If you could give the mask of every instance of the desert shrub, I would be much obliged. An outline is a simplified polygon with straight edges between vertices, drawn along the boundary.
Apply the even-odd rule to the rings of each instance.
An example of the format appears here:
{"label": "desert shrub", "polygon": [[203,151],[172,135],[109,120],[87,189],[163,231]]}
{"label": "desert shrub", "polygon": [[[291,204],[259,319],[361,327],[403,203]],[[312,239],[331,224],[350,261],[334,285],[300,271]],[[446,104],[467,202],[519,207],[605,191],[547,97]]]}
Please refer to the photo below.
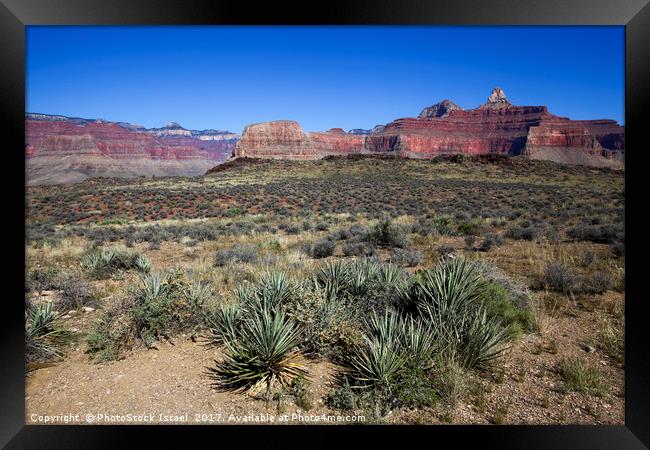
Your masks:
{"label": "desert shrub", "polygon": [[440,245],[436,248],[436,250],[439,255],[446,255],[454,252],[454,248],[448,245],[444,244]]}
{"label": "desert shrub", "polygon": [[309,385],[305,378],[303,374],[300,374],[293,382],[291,386],[290,392],[294,399],[294,403],[299,407],[306,411],[310,411],[313,407],[313,399],[309,391]]}
{"label": "desert shrub", "polygon": [[506,237],[517,240],[526,240],[531,241],[537,239],[541,235],[543,230],[536,226],[530,226],[524,227],[514,226],[507,229],[506,233]]}
{"label": "desert shrub", "polygon": [[34,291],[39,292],[45,290],[57,289],[59,270],[55,267],[47,266],[45,267],[38,267],[28,271],[26,278],[26,283],[25,288],[26,292]]}
{"label": "desert shrub", "polygon": [[299,376],[307,373],[307,368],[298,361],[303,354],[298,348],[300,332],[293,321],[281,310],[274,310],[261,303],[254,308],[247,309],[234,336],[224,336],[224,355],[222,359],[215,362],[215,366],[208,369],[215,388],[222,391],[246,392],[253,394],[264,392],[268,394],[276,386],[289,387]]}
{"label": "desert shrub", "polygon": [[[343,295],[338,295],[336,289],[332,289],[330,284],[330,291],[317,285],[303,284],[299,289],[299,293],[284,305],[288,314],[298,326],[301,331],[301,339],[300,346],[309,357],[328,357],[336,359],[347,353],[360,338],[360,328],[354,318],[353,313]],[[330,264],[330,271],[336,271],[336,264]],[[337,283],[334,279],[330,283]]]}
{"label": "desert shrub", "polygon": [[416,266],[422,262],[422,254],[420,251],[412,249],[406,249],[396,248],[391,251],[390,261],[391,263],[406,267],[411,267]]}
{"label": "desert shrub", "polygon": [[258,252],[256,247],[252,245],[236,245],[226,249],[221,249],[216,252],[214,260],[214,266],[221,267],[229,263],[254,263],[258,257]]}
{"label": "desert shrub", "polygon": [[452,216],[442,215],[433,218],[429,227],[432,233],[436,235],[447,235],[449,236],[455,234],[455,226]]}
{"label": "desert shrub", "polygon": [[581,223],[571,228],[567,231],[568,236],[578,241],[590,241],[600,243],[608,243],[612,244],[618,240],[620,241],[624,235],[623,226],[618,224],[598,225],[589,224],[585,223]]}
{"label": "desert shrub", "polygon": [[602,396],[605,392],[605,388],[603,376],[597,368],[586,361],[578,357],[569,357],[561,361],[558,368],[559,372],[563,379],[564,383],[563,389],[567,392],[573,391]]}
{"label": "desert shrub", "polygon": [[299,234],[303,231],[302,227],[298,224],[290,224],[285,228],[285,232],[288,234],[293,235]]}
{"label": "desert shrub", "polygon": [[589,275],[583,276],[581,281],[580,288],[582,292],[589,294],[601,294],[606,291],[612,289],[613,285],[612,278],[605,272],[598,271]]}
{"label": "desert shrub", "polygon": [[370,230],[368,232],[365,239],[377,246],[393,248],[391,247],[404,248],[409,244],[408,238],[401,228],[389,219],[383,219]]}
{"label": "desert shrub", "polygon": [[480,222],[475,220],[473,221],[463,222],[457,225],[457,229],[459,234],[464,235],[477,235],[480,230]]}
{"label": "desert shrub", "polygon": [[333,241],[326,238],[325,239],[321,239],[315,242],[312,248],[310,253],[313,258],[323,258],[332,256],[336,245],[337,244]]}
{"label": "desert shrub", "polygon": [[58,309],[65,311],[73,309],[78,309],[93,303],[96,298],[96,294],[91,284],[75,273],[70,274],[62,274],[56,278],[56,289],[60,291],[60,299],[57,305]]}
{"label": "desert shrub", "polygon": [[578,285],[578,278],[572,269],[561,263],[557,262],[551,262],[546,265],[543,273],[539,281],[539,284],[547,289],[557,292],[566,293],[574,292]]}
{"label": "desert shrub", "polygon": [[624,346],[625,332],[623,319],[605,320],[601,327],[597,336],[597,346],[613,358],[620,362],[624,362],[625,352]]}
{"label": "desert shrub", "polygon": [[625,243],[621,240],[617,240],[612,243],[612,250],[615,256],[623,256],[625,253]]}
{"label": "desert shrub", "polygon": [[325,222],[320,222],[316,225],[315,229],[318,231],[328,231],[330,226]]}
{"label": "desert shrub", "polygon": [[584,267],[588,267],[592,265],[595,261],[596,257],[593,251],[586,251],[582,256],[580,261],[580,265]]}
{"label": "desert shrub", "polygon": [[367,242],[360,242],[346,242],[342,247],[342,251],[345,256],[360,256],[365,257],[372,256],[376,254],[376,248],[371,244]]}
{"label": "desert shrub", "polygon": [[489,317],[494,317],[501,321],[503,325],[509,328],[511,336],[515,337],[519,337],[525,332],[533,332],[535,325],[535,320],[531,309],[526,307],[520,308],[516,306],[509,297],[509,293],[506,288],[494,281],[490,281],[486,286],[483,298],[483,304]]}
{"label": "desert shrub", "polygon": [[468,250],[472,250],[476,241],[476,236],[472,235],[466,235],[464,239],[464,240],[466,247]]}
{"label": "desert shrub", "polygon": [[479,247],[479,251],[489,251],[493,247],[497,247],[503,245],[504,241],[502,236],[498,234],[489,233],[485,235],[485,236]]}
{"label": "desert shrub", "polygon": [[142,275],[138,285],[131,287],[124,296],[117,299],[105,309],[94,323],[86,340],[87,346],[86,352],[98,362],[114,360],[120,358],[124,350],[131,348],[136,342],[141,342],[148,348],[154,347],[155,341],[162,338],[169,340],[176,333],[194,328],[203,323],[204,313],[200,305],[195,303],[187,296],[189,284],[178,271],[165,274],[151,273]]}
{"label": "desert shrub", "polygon": [[493,283],[503,288],[507,293],[507,299],[515,308],[522,309],[526,309],[530,310],[532,306],[532,298],[531,293],[527,286],[514,280],[504,272],[491,262],[478,260],[472,263],[474,267],[488,283]]}

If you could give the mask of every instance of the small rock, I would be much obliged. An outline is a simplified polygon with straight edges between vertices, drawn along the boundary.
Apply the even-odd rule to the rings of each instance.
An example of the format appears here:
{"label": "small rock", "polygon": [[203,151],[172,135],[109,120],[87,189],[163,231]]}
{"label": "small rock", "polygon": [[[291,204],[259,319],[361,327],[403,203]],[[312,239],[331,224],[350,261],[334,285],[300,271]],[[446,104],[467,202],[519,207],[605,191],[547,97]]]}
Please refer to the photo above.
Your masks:
{"label": "small rock", "polygon": [[590,353],[595,352],[596,349],[593,347],[587,344],[584,344],[582,347],[585,352]]}
{"label": "small rock", "polygon": [[67,315],[70,315],[71,316],[77,313],[77,311],[75,310],[72,310],[68,311]]}
{"label": "small rock", "polygon": [[83,308],[82,306],[82,310],[86,313],[92,312],[96,309],[88,306],[84,306]]}
{"label": "small rock", "polygon": [[67,314],[62,316],[61,315],[61,319],[70,319],[71,317],[71,316]]}

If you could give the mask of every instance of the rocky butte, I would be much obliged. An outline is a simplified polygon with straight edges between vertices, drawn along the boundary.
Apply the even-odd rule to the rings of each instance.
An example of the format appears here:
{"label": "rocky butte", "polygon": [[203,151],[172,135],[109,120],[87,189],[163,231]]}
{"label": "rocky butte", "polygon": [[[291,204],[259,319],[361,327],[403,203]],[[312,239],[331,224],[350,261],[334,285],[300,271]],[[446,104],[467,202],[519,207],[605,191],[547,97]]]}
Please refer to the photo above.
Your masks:
{"label": "rocky butte", "polygon": [[598,166],[621,167],[624,153],[624,128],[612,120],[574,120],[549,113],[546,106],[517,106],[510,103],[502,89],[495,87],[485,103],[476,109],[465,110],[448,99],[423,109],[417,118],[400,118],[384,126],[378,126],[371,130],[352,130],[347,133],[339,128],[321,132],[304,132],[296,121],[282,120],[248,125],[235,146],[232,157],[299,159],[317,159],[330,155],[365,154],[386,154],[414,158],[430,158],[447,153],[481,154],[492,153],[519,155],[565,163]]}
{"label": "rocky butte", "polygon": [[228,158],[239,136],[231,132],[218,130],[188,130],[173,122],[162,128],[147,129],[139,125],[120,122],[110,122],[99,119],[85,119],[43,114],[26,114],[26,145],[25,149],[28,184],[75,182],[94,176],[136,177],[141,176],[186,176],[203,174],[208,169]]}

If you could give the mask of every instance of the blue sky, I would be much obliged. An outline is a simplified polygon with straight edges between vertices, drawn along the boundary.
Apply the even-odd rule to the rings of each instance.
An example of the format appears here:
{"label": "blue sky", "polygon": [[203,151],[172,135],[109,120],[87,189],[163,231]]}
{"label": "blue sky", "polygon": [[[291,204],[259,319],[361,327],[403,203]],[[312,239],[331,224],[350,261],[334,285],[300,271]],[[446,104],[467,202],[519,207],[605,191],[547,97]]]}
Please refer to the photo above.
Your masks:
{"label": "blue sky", "polygon": [[612,27],[260,27],[186,26],[164,27],[87,27],[27,26],[26,111],[136,123],[149,127],[159,127],[173,120],[190,129],[217,128],[240,132],[246,124],[277,119],[298,120],[305,130],[368,128],[402,117],[415,117],[423,107],[448,98],[465,108],[474,108],[484,102],[494,86],[502,87],[512,103],[520,105],[547,105],[552,113],[576,119],[610,118],[624,123],[624,27]]}

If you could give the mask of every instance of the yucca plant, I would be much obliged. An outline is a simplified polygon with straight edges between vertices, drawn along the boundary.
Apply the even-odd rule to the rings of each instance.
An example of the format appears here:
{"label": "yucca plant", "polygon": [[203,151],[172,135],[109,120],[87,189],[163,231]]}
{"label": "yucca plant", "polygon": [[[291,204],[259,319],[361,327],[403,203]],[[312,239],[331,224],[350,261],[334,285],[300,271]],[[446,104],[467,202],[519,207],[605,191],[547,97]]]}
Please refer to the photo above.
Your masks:
{"label": "yucca plant", "polygon": [[61,315],[53,311],[51,302],[42,303],[42,304],[30,305],[25,309],[25,341],[28,358],[37,358],[41,357],[48,358],[53,356],[61,357],[65,354],[52,343],[64,334],[63,330],[57,329],[54,325]]}
{"label": "yucca plant", "polygon": [[92,252],[84,255],[81,260],[81,268],[91,273],[96,273],[100,268],[102,264],[101,252]]}
{"label": "yucca plant", "polygon": [[347,288],[347,269],[345,264],[341,260],[330,261],[328,260],[322,268],[316,273],[316,280],[317,284],[323,287],[325,291],[325,298],[329,299],[339,297]]}
{"label": "yucca plant", "polygon": [[236,333],[231,336],[224,335],[225,350],[223,359],[215,362],[215,367],[208,368],[216,389],[224,391],[247,392],[252,396],[264,391],[269,394],[272,388],[278,385],[288,388],[296,377],[307,374],[307,369],[300,361],[302,354],[297,348],[300,334],[293,322],[281,311],[272,312],[268,306],[261,305],[258,310],[249,312],[249,316],[243,319]]}
{"label": "yucca plant", "polygon": [[151,260],[145,255],[143,254],[139,254],[141,255],[138,255],[135,261],[135,265],[137,270],[143,273],[149,273],[151,269]]}
{"label": "yucca plant", "polygon": [[447,258],[442,258],[434,269],[422,272],[420,278],[416,282],[412,291],[413,299],[419,306],[433,304],[442,310],[443,316],[448,311],[453,312],[459,309],[464,305],[469,305],[479,300],[485,287],[485,281],[471,263],[462,258],[451,259]]}
{"label": "yucca plant", "polygon": [[375,259],[369,258],[361,258],[354,261],[347,266],[348,292],[354,296],[361,296],[367,293],[369,286],[369,282],[375,279],[379,272],[379,265]]}
{"label": "yucca plant", "polygon": [[45,303],[31,305],[30,309],[26,311],[26,330],[29,336],[35,338],[42,338],[57,332],[52,324],[60,317],[60,313],[54,312],[52,302],[43,302]]}
{"label": "yucca plant", "polygon": [[362,387],[371,387],[389,391],[400,370],[407,361],[407,356],[402,350],[400,339],[400,323],[397,315],[388,311],[381,315],[373,312],[367,322],[367,332],[364,343],[356,347],[349,361],[351,377]]}
{"label": "yucca plant", "polygon": [[378,280],[383,284],[392,285],[397,287],[399,285],[405,280],[406,276],[404,270],[400,267],[394,264],[390,263],[386,263],[381,265],[378,275]]}
{"label": "yucca plant", "polygon": [[184,290],[185,297],[189,300],[192,306],[200,307],[204,305],[207,300],[212,296],[212,289],[210,285],[206,283],[199,282],[195,283],[192,283],[189,287]]}
{"label": "yucca plant", "polygon": [[168,290],[168,280],[166,276],[160,273],[150,273],[145,275],[141,279],[141,287],[139,293],[140,298],[145,302],[151,300],[160,298],[166,294]]}
{"label": "yucca plant", "polygon": [[473,265],[460,258],[441,260],[437,268],[419,274],[419,279],[405,291],[404,295],[410,303],[415,304],[419,315],[435,334],[435,340],[448,358],[455,358],[465,369],[484,365],[495,358],[503,351],[505,342],[511,337],[509,331],[497,320],[488,318],[487,313],[481,303],[481,299],[485,291],[485,282]]}
{"label": "yucca plant", "polygon": [[289,279],[286,273],[282,272],[267,272],[254,284],[245,286],[241,285],[236,288],[233,293],[238,302],[241,304],[243,309],[254,311],[264,307],[268,308],[271,311],[276,311],[292,299],[295,293],[296,287]]}

